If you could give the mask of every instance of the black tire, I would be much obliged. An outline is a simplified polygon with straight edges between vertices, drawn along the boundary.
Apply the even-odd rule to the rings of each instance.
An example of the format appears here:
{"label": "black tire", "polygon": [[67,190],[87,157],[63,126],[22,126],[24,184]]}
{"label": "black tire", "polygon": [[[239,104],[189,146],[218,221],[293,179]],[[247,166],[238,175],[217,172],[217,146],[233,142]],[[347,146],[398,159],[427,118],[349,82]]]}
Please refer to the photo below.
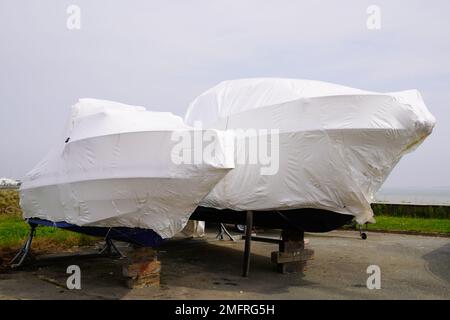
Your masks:
{"label": "black tire", "polygon": [[362,240],[366,240],[367,238],[367,234],[363,232],[362,234],[361,232],[361,238]]}
{"label": "black tire", "polygon": [[245,231],[246,226],[242,224],[236,224],[235,227],[236,230],[241,233],[244,233]]}

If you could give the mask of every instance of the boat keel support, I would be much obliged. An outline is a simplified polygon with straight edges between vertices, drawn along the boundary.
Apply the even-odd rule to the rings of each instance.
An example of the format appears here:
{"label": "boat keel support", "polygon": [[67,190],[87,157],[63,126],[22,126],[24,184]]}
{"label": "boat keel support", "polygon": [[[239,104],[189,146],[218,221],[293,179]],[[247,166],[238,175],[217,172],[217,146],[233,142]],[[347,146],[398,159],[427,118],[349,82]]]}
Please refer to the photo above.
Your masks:
{"label": "boat keel support", "polygon": [[126,285],[130,289],[147,287],[151,286],[158,287],[160,286],[160,279],[161,263],[157,258],[157,253],[154,249],[146,247],[135,247],[133,250],[124,261],[122,268],[122,275],[124,276]]}
{"label": "boat keel support", "polygon": [[236,240],[230,233],[222,222],[221,224],[220,222],[219,226],[219,230],[217,236],[216,234],[216,239],[223,240],[224,240],[224,235],[228,236],[228,237],[230,240],[235,242]]}
{"label": "boat keel support", "polygon": [[29,258],[31,247],[32,241],[36,233],[37,224],[29,223],[30,227],[30,232],[28,237],[24,245],[16,255],[10,262],[11,269],[12,268],[18,268],[23,265],[23,264],[27,258]]}
{"label": "boat keel support", "polygon": [[117,247],[114,243],[111,238],[107,237],[105,239],[105,243],[104,247],[100,250],[99,254],[101,255],[112,256],[117,256],[121,259],[125,258],[125,256]]}
{"label": "boat keel support", "polygon": [[314,251],[310,249],[305,249],[304,232],[297,229],[282,229],[281,240],[279,243],[279,251],[272,252],[271,257],[272,262],[276,264],[278,272],[283,273],[298,273],[304,271],[308,260],[313,259]]}

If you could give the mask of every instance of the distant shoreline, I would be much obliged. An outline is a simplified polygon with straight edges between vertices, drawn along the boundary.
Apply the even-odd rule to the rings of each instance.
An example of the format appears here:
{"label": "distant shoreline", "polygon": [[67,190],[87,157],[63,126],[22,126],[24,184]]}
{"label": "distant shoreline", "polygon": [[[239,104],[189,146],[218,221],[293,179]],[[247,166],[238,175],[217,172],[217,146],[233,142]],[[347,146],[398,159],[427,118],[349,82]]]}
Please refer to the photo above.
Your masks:
{"label": "distant shoreline", "polygon": [[378,201],[373,201],[372,204],[377,205],[390,205],[409,206],[428,207],[450,207],[450,203],[419,203],[403,201],[399,200],[400,201],[382,201],[376,200]]}
{"label": "distant shoreline", "polygon": [[378,191],[374,198],[373,204],[381,204],[423,206],[450,206],[450,187],[437,187],[421,188],[417,187],[403,188],[394,188],[386,187]]}

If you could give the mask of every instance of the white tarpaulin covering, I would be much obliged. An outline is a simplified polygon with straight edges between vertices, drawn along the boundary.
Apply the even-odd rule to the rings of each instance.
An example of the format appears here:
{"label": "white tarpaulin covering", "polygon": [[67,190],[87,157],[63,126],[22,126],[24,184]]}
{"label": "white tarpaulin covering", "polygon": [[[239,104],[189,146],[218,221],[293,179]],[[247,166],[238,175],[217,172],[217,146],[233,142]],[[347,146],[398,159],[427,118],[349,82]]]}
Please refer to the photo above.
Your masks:
{"label": "white tarpaulin covering", "polygon": [[41,218],[56,222],[63,221],[81,226],[100,226],[111,227],[118,226],[148,228],[153,230],[164,238],[170,237],[181,230],[200,201],[233,166],[232,153],[226,151],[225,133],[209,129],[208,134],[215,137],[213,141],[214,157],[204,158],[202,162],[191,165],[187,164],[176,165],[171,156],[177,142],[172,136],[174,132],[191,134],[194,130],[183,123],[182,119],[170,113],[149,112],[142,107],[135,107],[107,101],[88,99],[83,99],[73,106],[66,134],[60,137],[60,142],[24,179],[21,189],[21,203],[25,218]]}
{"label": "white tarpaulin covering", "polygon": [[[164,238],[171,237],[185,226],[190,215],[198,205],[223,209],[246,210],[268,210],[308,208],[324,209],[344,214],[354,215],[359,223],[371,221],[373,215],[370,206],[373,196],[401,157],[423,141],[431,132],[435,122],[417,91],[384,94],[364,91],[316,81],[280,79],[247,79],[224,82],[207,91],[192,102],[184,120],[170,113],[150,112],[142,108],[102,100],[82,99],[73,107],[67,131],[56,146],[24,179],[21,189],[21,203],[25,218],[40,218],[56,222],[63,221],[81,226],[136,227],[152,229]],[[200,146],[210,151],[191,163],[174,161],[174,154],[182,153],[182,159],[189,160],[188,153],[198,155],[195,144],[186,144],[182,137],[191,136],[195,142],[198,132],[202,132],[201,143],[206,135],[210,144]],[[203,128],[196,128],[200,122]]]}
{"label": "white tarpaulin covering", "polygon": [[[236,163],[236,168],[227,174],[200,205],[217,208],[240,210],[256,210],[310,208],[324,209],[344,214],[354,215],[359,223],[373,221],[373,214],[370,205],[374,195],[402,156],[419,144],[430,134],[436,121],[428,111],[419,93],[414,90],[395,93],[375,93],[322,82],[303,80],[262,78],[226,81],[207,91],[194,100],[187,111],[185,122],[191,126],[200,121],[204,127],[232,131],[239,129],[256,129],[257,134],[265,129],[278,129],[280,133],[272,135],[267,141],[278,144],[278,171],[272,175],[261,175],[262,163]],[[247,152],[242,144],[236,143],[235,161],[243,153]],[[236,134],[236,142],[243,139],[257,139],[258,136],[245,135]]]}

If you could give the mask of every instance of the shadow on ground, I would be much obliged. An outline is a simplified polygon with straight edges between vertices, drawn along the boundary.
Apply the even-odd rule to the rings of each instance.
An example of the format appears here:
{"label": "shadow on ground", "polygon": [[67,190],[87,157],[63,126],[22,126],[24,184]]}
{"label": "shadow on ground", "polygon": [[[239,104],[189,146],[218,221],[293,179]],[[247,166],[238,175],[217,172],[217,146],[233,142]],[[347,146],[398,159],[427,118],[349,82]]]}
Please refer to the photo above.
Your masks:
{"label": "shadow on ground", "polygon": [[427,263],[427,269],[433,274],[441,279],[445,280],[448,283],[450,283],[450,243],[449,243],[423,256],[423,258]]}
{"label": "shadow on ground", "polygon": [[[306,286],[312,283],[302,279],[302,274],[283,275],[276,273],[276,269],[270,260],[270,252],[277,249],[277,245],[263,244],[255,245],[251,257],[250,278],[242,278],[243,250],[243,241],[234,242],[230,241],[182,239],[171,239],[158,248],[158,258],[162,262],[161,281],[160,288],[146,288],[139,290],[138,295],[132,294],[130,289],[126,288],[122,272],[123,260],[94,255],[94,249],[84,249],[77,253],[64,253],[41,256],[30,265],[23,267],[19,270],[9,271],[4,275],[0,277],[0,281],[13,275],[18,282],[13,288],[3,288],[2,293],[8,296],[16,296],[25,292],[24,298],[52,299],[56,298],[81,299],[119,299],[130,297],[146,299],[165,298],[190,298],[182,292],[189,291],[215,291],[230,295],[238,295],[243,292],[261,294],[287,292],[288,288],[294,286]],[[82,280],[82,290],[67,290],[66,282],[69,275],[66,271],[69,265],[77,265],[81,268]],[[43,290],[34,284],[36,279],[40,280],[53,287],[53,290]],[[122,245],[121,249],[125,254],[132,248]],[[185,288],[179,292],[173,288]],[[271,276],[267,282],[268,272]],[[32,277],[33,281],[25,280]],[[41,289],[41,293],[35,292]]]}

